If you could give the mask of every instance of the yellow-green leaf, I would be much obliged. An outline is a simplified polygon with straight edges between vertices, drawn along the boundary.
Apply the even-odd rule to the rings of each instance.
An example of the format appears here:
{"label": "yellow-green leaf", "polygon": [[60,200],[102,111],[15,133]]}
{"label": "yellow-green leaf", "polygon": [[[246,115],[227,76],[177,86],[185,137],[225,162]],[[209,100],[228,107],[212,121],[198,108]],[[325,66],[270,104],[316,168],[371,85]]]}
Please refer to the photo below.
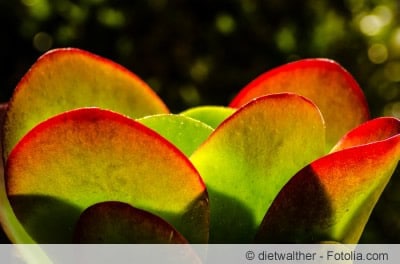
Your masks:
{"label": "yellow-green leaf", "polygon": [[5,124],[4,157],[7,158],[11,150],[20,139],[31,129],[39,123],[53,116],[63,112],[81,107],[99,107],[115,111],[134,118],[152,114],[167,113],[168,109],[148,85],[127,69],[109,60],[79,49],[69,48],[51,50],[39,58],[18,84],[10,101]]}
{"label": "yellow-green leaf", "polygon": [[139,122],[154,130],[175,145],[179,149],[187,156],[190,156],[198,147],[202,143],[206,140],[209,135],[213,132],[213,128],[200,121],[196,120],[192,118],[180,115],[166,114],[161,114],[159,115],[154,115],[145,117],[137,120]]}
{"label": "yellow-green leaf", "polygon": [[236,109],[227,107],[219,106],[201,106],[192,108],[186,110],[179,114],[186,116],[199,120],[215,129],[217,127],[227,118],[231,115],[236,111]]}
{"label": "yellow-green leaf", "polygon": [[313,101],[321,111],[326,123],[326,141],[327,145],[326,150],[329,151],[344,134],[369,119],[369,113],[367,103],[364,95],[358,84],[352,76],[344,68],[334,61],[326,59],[304,59],[283,65],[266,72],[258,77],[243,88],[230,104],[231,107],[239,107],[257,97],[267,94],[285,92],[292,92],[306,97]]}
{"label": "yellow-green leaf", "polygon": [[[400,159],[400,120],[393,118],[384,118],[370,121],[346,135],[344,141],[364,142],[360,145],[355,145],[336,151],[313,162],[298,173],[286,184],[273,203],[265,216],[256,238],[256,242],[269,243],[283,242],[288,243],[313,243],[321,241],[337,241],[341,243],[357,243],[369,218],[371,212],[392,175]],[[357,133],[363,140],[355,140]],[[374,136],[374,128],[378,128]]]}
{"label": "yellow-green leaf", "polygon": [[71,241],[73,228],[82,211],[94,204],[105,201],[117,201],[124,202],[157,215],[170,223],[192,243],[206,243],[208,236],[208,199],[204,184],[197,171],[185,156],[170,143],[153,131],[138,122],[116,113],[96,108],[83,108],[58,115],[38,125],[21,140],[9,155],[6,166],[6,181],[7,193],[18,218],[35,241],[43,243],[67,243]]}
{"label": "yellow-green leaf", "polygon": [[325,129],[322,117],[317,107],[311,102],[303,97],[293,94],[276,94],[258,98],[237,111],[220,125],[208,139],[190,158],[193,163],[206,183],[210,199],[211,216],[210,229],[210,242],[215,243],[244,243],[251,242],[262,219],[276,195],[286,182],[301,168],[324,153],[325,135]]}

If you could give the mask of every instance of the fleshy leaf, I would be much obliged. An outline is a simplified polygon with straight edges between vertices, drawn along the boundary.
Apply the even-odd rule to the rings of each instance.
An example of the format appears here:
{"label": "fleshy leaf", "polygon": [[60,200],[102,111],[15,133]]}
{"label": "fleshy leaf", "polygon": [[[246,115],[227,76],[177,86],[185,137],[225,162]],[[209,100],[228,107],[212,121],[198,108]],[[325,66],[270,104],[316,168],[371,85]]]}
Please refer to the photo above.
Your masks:
{"label": "fleshy leaf", "polygon": [[208,200],[204,184],[198,173],[186,157],[170,143],[150,129],[135,121],[116,113],[96,108],[83,108],[58,115],[38,125],[25,136],[11,152],[6,164],[6,180],[7,192],[15,213],[34,240],[41,243],[68,243],[72,238],[72,230],[82,211],[93,204],[105,201],[120,201],[155,214],[169,222],[192,243],[206,243],[208,234]]}
{"label": "fleshy leaf", "polygon": [[89,207],[81,214],[75,229],[74,242],[89,244],[167,244],[174,243],[178,244],[187,243],[186,239],[168,223],[154,214],[135,208],[128,204],[114,201],[109,201],[96,204]]}
{"label": "fleshy leaf", "polygon": [[365,144],[372,143],[376,141],[380,141],[388,138],[394,135],[400,131],[400,122],[396,118],[388,117],[381,117],[369,121],[359,126],[346,134],[335,146],[330,152],[333,152],[352,147]]}
{"label": "fleshy leaf", "polygon": [[345,133],[361,124],[369,119],[369,113],[367,103],[364,94],[355,80],[346,70],[337,63],[331,60],[325,59],[305,59],[286,64],[266,72],[258,77],[243,88],[230,104],[231,107],[239,107],[259,96],[273,93],[288,92],[292,92],[306,97],[313,101],[321,111],[326,123],[326,133],[327,151],[329,151]]}
{"label": "fleshy leaf", "polygon": [[237,111],[220,125],[208,139],[192,156],[191,160],[206,183],[209,194],[211,211],[210,228],[210,243],[244,243],[251,242],[261,221],[270,204],[284,184],[301,168],[324,153],[325,135],[324,123],[319,111],[313,103],[303,97],[293,94],[276,94],[258,98]]}
{"label": "fleshy leaf", "polygon": [[7,158],[11,150],[15,145],[28,131],[41,122],[60,113],[82,107],[99,107],[121,113],[132,118],[136,118],[152,114],[167,113],[168,109],[155,93],[140,79],[134,74],[120,65],[106,59],[82,50],[70,48],[56,49],[46,53],[35,63],[18,84],[10,101],[5,124],[4,157]]}
{"label": "fleshy leaf", "polygon": [[[377,130],[378,135],[370,137],[380,140],[337,151],[315,161],[295,175],[284,187],[271,206],[262,223],[256,238],[256,242],[269,243],[279,242],[290,243],[310,243],[333,240],[342,243],[357,243],[372,211],[376,203],[398,164],[400,157],[400,120],[392,118],[375,120],[370,122],[371,128],[378,124],[386,123],[387,127],[392,125],[391,132],[386,134],[386,139],[382,139],[382,129]],[[364,125],[359,131],[368,131]]]}
{"label": "fleshy leaf", "polygon": [[[0,159],[0,168],[1,166],[0,173],[0,222],[3,229],[8,238],[12,241],[16,242],[18,237],[21,237],[25,243],[32,243],[34,242],[26,232],[16,217],[12,209],[9,201],[7,197],[5,184],[4,177],[4,168],[3,159]],[[5,115],[7,108],[8,104],[0,104],[0,124],[3,124]],[[0,149],[3,147],[0,143]]]}
{"label": "fleshy leaf", "polygon": [[200,144],[206,140],[209,135],[213,132],[213,129],[209,126],[199,121],[189,117],[179,115],[167,114],[158,115],[149,116],[136,120],[139,122],[154,130],[172,143],[186,155],[189,156],[197,149]]}
{"label": "fleshy leaf", "polygon": [[219,106],[198,106],[200,107],[195,107],[187,110],[183,112],[181,112],[181,115],[187,116],[203,122],[204,123],[210,126],[215,129],[217,127],[227,118],[235,112],[237,110],[232,108]]}

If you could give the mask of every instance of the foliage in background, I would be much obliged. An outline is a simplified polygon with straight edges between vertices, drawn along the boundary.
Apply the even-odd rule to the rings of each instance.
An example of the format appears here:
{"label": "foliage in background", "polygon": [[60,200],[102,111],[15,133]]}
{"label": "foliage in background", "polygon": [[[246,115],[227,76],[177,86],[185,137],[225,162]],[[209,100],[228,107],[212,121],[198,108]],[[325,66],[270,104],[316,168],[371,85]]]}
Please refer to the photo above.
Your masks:
{"label": "foliage in background", "polygon": [[[168,1],[162,0],[134,1],[78,0],[24,0],[12,1],[0,0],[0,27],[3,35],[0,45],[0,65],[1,101],[7,101],[17,82],[39,55],[52,47],[71,46],[86,49],[119,62],[145,79],[168,104],[169,108],[176,112],[196,105],[215,104],[225,105],[242,87],[255,77],[268,69],[292,60],[308,57],[329,57],[339,62],[352,73],[365,91],[373,116],[387,115],[400,116],[400,5],[397,0],[356,0],[324,1],[309,0],[237,1]],[[396,193],[400,185],[398,180],[392,182],[385,192],[372,217],[362,241],[387,242],[400,242],[400,197]]]}

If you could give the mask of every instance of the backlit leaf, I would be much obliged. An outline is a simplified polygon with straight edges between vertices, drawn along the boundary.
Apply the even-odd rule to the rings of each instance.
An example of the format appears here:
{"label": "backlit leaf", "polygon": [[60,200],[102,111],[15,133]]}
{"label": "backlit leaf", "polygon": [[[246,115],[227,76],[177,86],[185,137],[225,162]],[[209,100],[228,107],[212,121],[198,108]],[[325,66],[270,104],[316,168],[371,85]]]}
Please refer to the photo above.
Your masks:
{"label": "backlit leaf", "polygon": [[134,118],[142,117],[146,115],[162,113],[167,113],[168,109],[153,91],[139,78],[125,68],[109,60],[79,49],[67,48],[52,50],[40,57],[18,84],[10,101],[5,124],[4,157],[7,158],[11,150],[15,145],[28,131],[41,122],[60,113],[82,107],[99,107],[115,111]]}
{"label": "backlit leaf", "polygon": [[213,132],[213,129],[209,126],[199,121],[192,118],[180,115],[166,114],[159,115],[154,115],[145,117],[137,120],[139,122],[154,130],[172,143],[186,155],[189,156],[197,149],[200,144],[206,140],[209,135]]}
{"label": "backlit leaf", "polygon": [[213,128],[215,128],[221,124],[224,120],[234,113],[236,109],[231,108],[227,107],[217,106],[198,106],[200,107],[195,107],[187,110],[181,113],[181,115],[187,116],[203,122],[207,124]]}
{"label": "backlit leaf", "polygon": [[182,153],[170,143],[153,131],[141,124],[119,114],[96,108],[83,108],[58,115],[38,125],[23,138],[11,152],[6,165],[6,183],[8,196],[18,218],[35,241],[43,243],[67,243],[71,241],[73,227],[83,210],[96,203],[107,201],[120,201],[150,212],[161,217],[170,223],[192,243],[206,243],[208,234],[208,201],[204,183],[193,166]]}
{"label": "backlit leaf", "polygon": [[360,87],[351,75],[342,67],[334,61],[326,59],[303,59],[270,70],[259,76],[240,91],[230,104],[231,107],[239,107],[253,99],[259,96],[273,93],[288,92],[292,92],[306,97],[313,101],[321,111],[326,123],[326,139],[327,145],[326,150],[329,151],[344,134],[369,119],[369,113],[366,100]]}
{"label": "backlit leaf", "polygon": [[220,125],[208,139],[190,158],[193,163],[206,183],[209,194],[211,211],[210,242],[215,243],[246,243],[252,241],[258,226],[274,198],[286,182],[301,168],[324,153],[325,135],[324,123],[319,111],[313,103],[303,97],[293,94],[274,94],[257,99],[237,111]]}
{"label": "backlit leaf", "polygon": [[[367,222],[371,212],[399,162],[400,156],[400,120],[393,118],[385,118],[371,121],[349,133],[345,140],[346,141],[352,138],[357,134],[363,135],[364,139],[369,138],[365,144],[354,146],[336,151],[315,161],[296,174],[284,187],[272,204],[263,221],[256,239],[257,242],[268,243],[273,242],[296,243],[312,243],[322,241],[337,241],[341,243],[357,243]],[[366,137],[363,132],[372,132],[372,128],[379,124],[387,126],[386,129],[377,129],[376,134]],[[374,139],[378,141],[369,140]]]}

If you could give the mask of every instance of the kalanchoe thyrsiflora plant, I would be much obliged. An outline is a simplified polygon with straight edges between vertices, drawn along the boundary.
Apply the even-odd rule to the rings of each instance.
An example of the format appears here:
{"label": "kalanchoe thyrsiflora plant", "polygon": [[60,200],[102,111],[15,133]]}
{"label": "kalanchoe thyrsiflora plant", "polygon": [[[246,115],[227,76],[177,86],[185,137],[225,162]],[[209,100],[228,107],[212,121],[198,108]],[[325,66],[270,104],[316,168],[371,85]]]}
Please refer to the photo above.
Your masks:
{"label": "kalanchoe thyrsiflora plant", "polygon": [[398,164],[400,153],[400,120],[394,117],[382,117],[371,120],[364,95],[354,78],[336,62],[326,59],[306,59],[284,65],[262,74],[243,88],[228,106],[204,106],[173,114],[147,84],[129,71],[116,63],[79,49],[58,49],[46,53],[35,63],[18,84],[10,101],[1,109],[4,119],[2,133],[4,169],[0,189],[0,221],[11,243],[223,243],[280,242],[313,243],[326,241],[357,243],[376,203]]}

